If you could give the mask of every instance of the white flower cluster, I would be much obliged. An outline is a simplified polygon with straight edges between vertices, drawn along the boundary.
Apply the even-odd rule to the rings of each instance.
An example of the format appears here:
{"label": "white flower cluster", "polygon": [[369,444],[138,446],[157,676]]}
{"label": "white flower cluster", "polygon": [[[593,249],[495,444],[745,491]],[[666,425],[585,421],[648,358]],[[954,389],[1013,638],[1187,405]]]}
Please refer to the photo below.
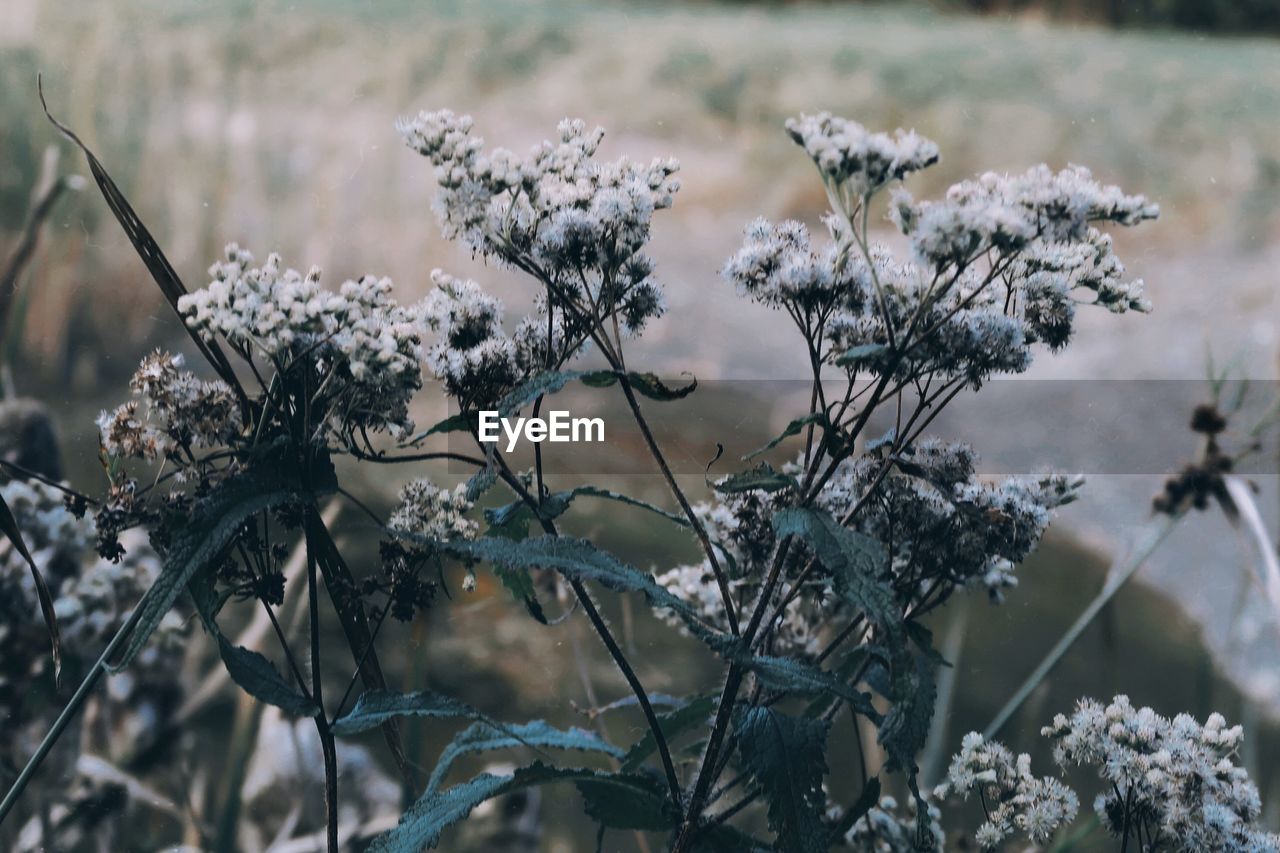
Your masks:
{"label": "white flower cluster", "polygon": [[535,313],[521,319],[510,337],[503,327],[504,310],[502,302],[486,292],[474,281],[455,278],[438,269],[431,274],[435,287],[422,306],[423,321],[435,332],[435,340],[425,349],[425,360],[430,370],[444,385],[447,392],[459,400],[464,409],[496,402],[506,392],[538,372],[556,367],[583,350],[587,334],[580,324],[563,312],[554,313],[549,320],[545,293],[535,299]]}
{"label": "white flower cluster", "polygon": [[986,819],[976,832],[975,839],[983,849],[994,849],[1016,832],[1024,834],[1036,845],[1046,844],[1058,830],[1075,820],[1079,801],[1074,791],[1055,777],[1035,777],[1030,771],[1030,756],[1024,752],[1016,757],[1001,744],[986,741],[980,733],[972,732],[964,737],[960,752],[952,758],[946,781],[935,788],[934,795],[940,798],[956,796],[967,799],[971,793],[977,793],[982,802]]}
{"label": "white flower cluster", "polygon": [[1241,726],[1227,726],[1221,714],[1212,714],[1203,726],[1187,713],[1168,719],[1147,707],[1135,708],[1123,694],[1106,706],[1092,700],[1082,700],[1070,717],[1060,714],[1041,733],[1055,741],[1054,758],[1061,766],[1094,765],[1107,788],[1095,800],[1094,809],[1104,826],[1117,835],[1142,825],[1151,847],[1189,853],[1206,850],[1257,853],[1280,850],[1280,836],[1268,833],[1258,824],[1261,808],[1258,792],[1245,770],[1233,763],[1244,735]]}
{"label": "white flower cluster", "polygon": [[501,147],[485,152],[482,139],[472,136],[472,119],[446,111],[426,112],[397,125],[408,145],[433,161],[441,191],[436,207],[448,238],[459,238],[478,252],[535,275],[555,292],[560,301],[598,322],[615,315],[630,334],[638,333],[647,320],[663,311],[662,292],[652,276],[653,262],[643,254],[654,212],[670,206],[680,183],[672,177],[679,167],[673,160],[655,159],[646,166],[625,158],[604,163],[594,160],[604,130],[588,130],[584,122],[565,120],[559,125],[559,140],[542,142],[523,157]]}
{"label": "white flower cluster", "polygon": [[231,443],[241,428],[240,410],[232,389],[220,380],[200,380],[192,372],[181,370],[184,357],[157,350],[142,361],[129,386],[138,399],[128,401],[109,413],[104,411],[97,420],[102,448],[110,455],[151,460],[193,448],[214,448]]}
{"label": "white flower cluster", "polygon": [[915,203],[905,191],[895,192],[890,215],[911,241],[917,256],[937,270],[968,265],[975,257],[992,250],[1009,255],[1039,240],[1051,244],[1072,243],[1088,239],[1092,222],[1111,222],[1130,226],[1158,216],[1159,208],[1140,195],[1125,195],[1118,187],[1096,183],[1088,169],[1073,165],[1056,173],[1043,164],[1014,177],[990,172],[951,187],[943,200]]}
{"label": "white flower cluster", "polygon": [[473,507],[473,502],[466,498],[466,484],[460,484],[453,490],[438,487],[429,480],[420,478],[410,482],[401,489],[398,496],[398,506],[391,516],[388,524],[390,528],[421,535],[436,540],[444,541],[475,538],[479,530],[479,524],[465,516]]}
{"label": "white flower cluster", "polygon": [[[807,226],[790,219],[776,225],[760,217],[746,227],[742,246],[723,267],[722,274],[743,295],[775,308],[794,308],[804,313],[817,314],[836,309],[852,315],[860,314],[873,291],[869,268],[861,257],[841,257],[835,240],[818,252],[812,247]],[[878,258],[888,264],[890,258]]]}
{"label": "white flower cluster", "polygon": [[825,114],[789,120],[788,130],[818,164],[834,211],[826,220],[831,239],[827,248],[813,248],[807,229],[793,220],[776,225],[758,219],[747,227],[743,245],[722,270],[742,295],[789,312],[807,338],[823,337],[825,362],[906,380],[926,375],[964,379],[974,388],[992,374],[1023,372],[1031,363],[1031,345],[1041,343],[1056,351],[1070,341],[1077,303],[1094,303],[1114,312],[1150,310],[1139,280],[1128,280],[1107,236],[1094,223],[1135,224],[1158,216],[1158,208],[1147,200],[1095,182],[1088,170],[1074,165],[1057,173],[1042,165],[1016,176],[988,173],[953,186],[941,201],[915,202],[905,191],[896,189],[889,213],[914,248],[912,262],[897,262],[888,250],[857,237],[856,216],[866,216],[866,202],[878,189],[937,160],[937,147],[913,133],[871,134],[857,124]]}
{"label": "white flower cluster", "polygon": [[[971,584],[984,587],[994,602],[1001,602],[1005,591],[1017,583],[1011,571],[1035,549],[1049,524],[1054,509],[1075,500],[1084,478],[1057,474],[1010,478],[994,483],[981,480],[976,471],[977,456],[969,445],[924,438],[900,452],[901,460],[878,485],[879,500],[866,503],[858,515],[857,529],[879,541],[896,543],[892,558],[895,575],[914,578],[917,593],[941,578],[958,586]],[[841,464],[816,501],[834,517],[841,518],[863,498],[884,463],[878,448]]]}
{"label": "white flower cluster", "polygon": [[[13,480],[0,485],[0,495],[10,509],[25,544],[42,571],[63,569],[87,553],[95,538],[92,520],[78,518],[67,509],[62,492],[41,482]],[[6,538],[0,548],[0,575],[30,593],[29,602],[36,604],[35,591],[26,562]],[[38,609],[31,612],[38,619]]]}
{"label": "white flower cluster", "polygon": [[517,346],[502,328],[503,304],[488,294],[475,281],[458,279],[434,269],[432,279],[436,287],[424,302],[423,317],[436,334],[436,341],[426,349],[426,361],[435,376],[443,382],[448,393],[467,403],[477,402],[488,403],[497,399],[520,379],[520,368],[517,362]]}
{"label": "white flower cluster", "polygon": [[931,803],[927,804],[929,816],[929,833],[923,845],[919,843],[916,811],[918,807],[914,797],[908,797],[904,811],[895,797],[885,796],[860,819],[853,826],[845,836],[846,843],[855,851],[862,853],[942,853],[945,849],[945,835],[940,825],[941,811]]}
{"label": "white flower cluster", "polygon": [[822,112],[816,115],[803,115],[786,121],[786,129],[796,143],[802,146],[817,165],[827,183],[846,187],[853,198],[865,198],[892,181],[901,179],[908,173],[921,170],[939,161],[939,151],[936,144],[913,131],[896,130],[893,134],[869,132],[858,123]]}
{"label": "white flower cluster", "polygon": [[264,356],[275,368],[287,371],[299,366],[312,370],[324,391],[332,426],[341,433],[356,427],[375,430],[386,429],[397,435],[413,428],[406,411],[410,396],[422,386],[420,366],[422,322],[417,308],[399,306],[391,296],[391,280],[369,276],[344,283],[337,293],[321,288],[319,268],[313,267],[305,276],[293,269],[283,268],[281,256],[272,253],[262,267],[252,267],[253,256],[232,243],[226,248],[226,261],[213,264],[209,271],[212,281],[204,288],[181,297],[179,307],[189,326],[210,341],[220,335],[246,357]]}

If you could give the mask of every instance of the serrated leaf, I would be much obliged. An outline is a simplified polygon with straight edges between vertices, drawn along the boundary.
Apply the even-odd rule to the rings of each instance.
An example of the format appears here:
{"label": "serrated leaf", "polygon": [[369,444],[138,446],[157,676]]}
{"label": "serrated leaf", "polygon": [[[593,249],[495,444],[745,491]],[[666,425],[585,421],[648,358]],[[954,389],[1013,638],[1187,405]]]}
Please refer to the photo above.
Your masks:
{"label": "serrated leaf", "polygon": [[724,494],[732,494],[755,490],[773,492],[788,488],[798,488],[795,478],[787,474],[777,471],[767,463],[763,462],[750,470],[733,474],[713,484],[715,490]]}
{"label": "serrated leaf", "polygon": [[927,739],[936,701],[936,667],[928,657],[922,656],[914,659],[914,666],[907,666],[894,674],[889,698],[892,704],[879,727],[878,738],[888,754],[887,768],[905,770],[910,776],[914,776],[915,756]]}
{"label": "serrated leaf", "polygon": [[[583,799],[585,813],[600,825],[615,829],[660,832],[674,829],[679,820],[664,782],[655,776],[631,775],[636,783],[623,786],[597,780],[583,780],[575,783]],[[649,790],[640,790],[641,780],[648,781]]]}
{"label": "serrated leaf", "polygon": [[501,417],[509,417],[525,406],[533,402],[540,397],[556,393],[575,380],[580,380],[592,387],[604,387],[617,381],[616,375],[609,371],[549,371],[535,375],[505,395],[498,401],[496,408]]}
{"label": "serrated leaf", "polygon": [[477,416],[475,412],[460,412],[444,419],[414,436],[407,444],[415,444],[432,435],[460,431],[470,431],[477,421]]}
{"label": "serrated leaf", "polygon": [[826,744],[829,725],[826,721],[787,716],[771,707],[756,706],[746,710],[737,727],[738,746],[745,765],[766,797],[769,827],[775,834],[777,847],[789,853],[824,853],[827,849],[827,830],[823,820],[827,804],[821,781],[826,771]]}
{"label": "serrated leaf", "polygon": [[0,530],[27,564],[32,577],[45,626],[50,639],[54,666],[55,683],[61,678],[61,639],[52,596],[44,578],[25,543],[15,517],[4,498],[0,494]]}
{"label": "serrated leaf", "polygon": [[[658,725],[665,739],[670,742],[683,733],[705,722],[716,708],[717,697],[713,694],[694,699],[681,707],[669,712],[657,714]],[[620,767],[624,771],[632,771],[638,769],[648,757],[657,750],[656,740],[651,729],[647,729],[644,734],[627,752]]]}
{"label": "serrated leaf", "polygon": [[668,511],[645,501],[617,492],[589,485],[576,487],[569,492],[560,494],[567,494],[572,497],[587,496],[600,498],[622,503],[649,511],[675,523],[681,526],[688,527],[690,522],[684,516]]}
{"label": "serrated leaf", "polygon": [[918,649],[925,656],[937,667],[945,666],[950,668],[951,664],[933,647],[933,634],[927,627],[915,620],[910,620],[905,623],[905,628],[908,636]]}
{"label": "serrated leaf", "polygon": [[731,658],[738,664],[752,671],[763,685],[771,690],[802,695],[831,694],[844,699],[859,713],[876,721],[880,717],[872,704],[870,695],[859,691],[836,675],[796,659],[757,655],[741,655]]}
{"label": "serrated leaf", "polygon": [[426,544],[457,557],[484,561],[509,570],[545,569],[555,571],[571,579],[583,581],[594,581],[614,591],[642,593],[652,606],[666,608],[680,616],[694,633],[708,643],[722,636],[704,625],[691,606],[657,583],[652,576],[624,563],[587,540],[560,536],[543,536],[518,542],[496,537],[486,537],[473,541],[438,541],[408,532],[386,528],[385,532],[395,537]]}
{"label": "serrated leaf", "polygon": [[363,693],[348,713],[333,722],[332,730],[335,735],[346,736],[360,733],[382,725],[388,721],[403,717],[470,719],[487,722],[500,729],[504,725],[492,720],[471,706],[454,698],[431,691],[421,691],[403,693],[386,690],[370,690]]}
{"label": "serrated leaf", "polygon": [[466,818],[474,808],[489,799],[523,788],[563,781],[584,781],[616,786],[642,794],[652,789],[649,778],[623,774],[612,774],[587,768],[558,768],[536,762],[506,775],[480,774],[468,782],[425,794],[407,810],[395,828],[375,838],[369,849],[372,853],[414,853],[436,847],[444,830]]}
{"label": "serrated leaf", "polygon": [[497,479],[496,468],[491,464],[487,464],[479,470],[466,482],[465,495],[467,501],[474,503],[494,485]]}
{"label": "serrated leaf", "polygon": [[[304,489],[296,473],[290,466],[270,464],[265,461],[242,474],[231,477],[218,485],[193,508],[190,521],[175,533],[164,558],[160,574],[137,606],[140,610],[139,621],[119,659],[107,668],[112,672],[119,672],[135,659],[176,599],[198,572],[217,561],[234,539],[243,523],[256,513],[287,504],[314,501],[316,493]],[[336,484],[316,484],[326,489]]]}
{"label": "serrated leaf", "polygon": [[629,385],[640,394],[651,399],[659,401],[669,401],[684,398],[696,390],[697,384],[696,377],[688,385],[673,388],[666,385],[653,373],[646,373],[628,372],[627,377]]}
{"label": "serrated leaf", "polygon": [[591,752],[617,758],[623,756],[620,749],[602,740],[598,735],[579,728],[557,729],[542,720],[498,728],[486,721],[476,722],[457,735],[442,752],[433,770],[426,788],[428,793],[438,790],[456,760],[465,754],[523,747]]}
{"label": "serrated leaf", "polygon": [[207,566],[188,586],[198,614],[205,628],[213,637],[218,647],[220,657],[232,680],[250,695],[263,702],[280,708],[289,714],[302,717],[313,717],[320,711],[314,702],[285,680],[269,660],[257,652],[235,645],[227,639],[214,619],[218,607],[211,570]]}
{"label": "serrated leaf", "polygon": [[887,344],[864,344],[852,347],[837,357],[835,364],[842,367],[855,366],[871,360],[879,356],[888,350]]}
{"label": "serrated leaf", "polygon": [[889,562],[883,547],[878,541],[840,525],[828,513],[806,508],[793,507],[781,510],[773,517],[773,525],[778,537],[796,536],[808,544],[825,567],[833,573],[837,592],[853,606],[865,614],[869,621],[882,628],[898,643],[903,633],[901,616],[893,589],[880,575]]}

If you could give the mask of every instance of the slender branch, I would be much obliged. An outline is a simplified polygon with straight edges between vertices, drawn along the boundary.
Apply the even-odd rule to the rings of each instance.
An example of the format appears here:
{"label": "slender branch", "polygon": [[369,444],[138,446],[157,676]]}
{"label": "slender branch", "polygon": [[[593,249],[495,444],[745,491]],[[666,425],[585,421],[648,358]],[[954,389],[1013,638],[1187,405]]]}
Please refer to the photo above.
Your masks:
{"label": "slender branch", "polygon": [[726,574],[720,564],[713,545],[701,521],[694,512],[687,498],[675,480],[669,466],[650,429],[625,371],[619,371],[620,385],[643,437],[668,486],[681,508],[700,542],[710,564],[722,597],[731,632],[735,635],[740,634],[738,621]]}

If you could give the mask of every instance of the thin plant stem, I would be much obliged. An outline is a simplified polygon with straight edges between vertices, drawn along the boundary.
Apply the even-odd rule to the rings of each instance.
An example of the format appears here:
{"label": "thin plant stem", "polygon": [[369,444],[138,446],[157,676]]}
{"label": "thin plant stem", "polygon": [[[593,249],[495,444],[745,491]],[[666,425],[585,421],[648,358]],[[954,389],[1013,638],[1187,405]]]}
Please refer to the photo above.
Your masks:
{"label": "thin plant stem", "polygon": [[333,736],[323,709],[323,699],[318,590],[317,561],[308,542],[307,561],[308,603],[310,610],[310,630],[312,697],[319,710],[314,719],[322,748],[325,774],[325,800],[327,845],[329,853],[339,852],[336,748]]}
{"label": "thin plant stem", "polygon": [[1153,524],[1146,541],[1125,560],[1112,567],[1102,589],[986,727],[983,734],[986,739],[993,739],[1065,655],[1098,615],[1132,576],[1167,538],[1181,518],[1181,514],[1164,516]]}

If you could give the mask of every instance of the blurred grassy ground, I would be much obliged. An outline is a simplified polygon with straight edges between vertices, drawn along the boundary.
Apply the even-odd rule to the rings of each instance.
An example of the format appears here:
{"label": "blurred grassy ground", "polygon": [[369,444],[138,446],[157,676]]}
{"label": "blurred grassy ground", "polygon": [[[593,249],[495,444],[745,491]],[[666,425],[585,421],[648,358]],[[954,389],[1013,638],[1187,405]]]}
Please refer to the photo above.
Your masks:
{"label": "blurred grassy ground", "polygon": [[[236,239],[261,254],[276,248],[299,267],[319,262],[333,280],[369,271],[391,275],[405,292],[421,292],[434,265],[477,273],[514,295],[506,278],[440,241],[430,212],[430,168],[401,146],[391,124],[399,114],[442,106],[473,112],[486,138],[518,149],[547,136],[565,113],[607,126],[607,153],[676,154],[686,166],[678,206],[660,221],[656,253],[671,288],[672,317],[648,342],[665,353],[683,346],[707,370],[727,351],[729,334],[713,328],[711,346],[695,347],[689,311],[731,301],[713,272],[753,214],[814,216],[822,206],[821,189],[780,127],[786,115],[825,107],[876,127],[913,126],[941,142],[945,161],[911,187],[922,195],[983,169],[1085,161],[1102,177],[1149,193],[1165,206],[1165,221],[1139,238],[1150,255],[1194,242],[1249,254],[1279,242],[1275,202],[1280,190],[1280,45],[1272,41],[1110,31],[946,16],[913,6],[682,7],[554,2],[438,3],[198,3],[193,0],[65,4],[10,0],[16,22],[0,44],[0,146],[0,230],[17,227],[42,146],[56,138],[35,101],[34,73],[44,71],[51,106],[95,147],[193,287],[225,241]],[[28,367],[41,378],[86,387],[118,356],[125,362],[172,326],[140,279],[140,268],[98,199],[90,196],[64,208],[36,266],[40,287],[30,310]],[[733,305],[725,316],[760,322],[749,310]]]}

